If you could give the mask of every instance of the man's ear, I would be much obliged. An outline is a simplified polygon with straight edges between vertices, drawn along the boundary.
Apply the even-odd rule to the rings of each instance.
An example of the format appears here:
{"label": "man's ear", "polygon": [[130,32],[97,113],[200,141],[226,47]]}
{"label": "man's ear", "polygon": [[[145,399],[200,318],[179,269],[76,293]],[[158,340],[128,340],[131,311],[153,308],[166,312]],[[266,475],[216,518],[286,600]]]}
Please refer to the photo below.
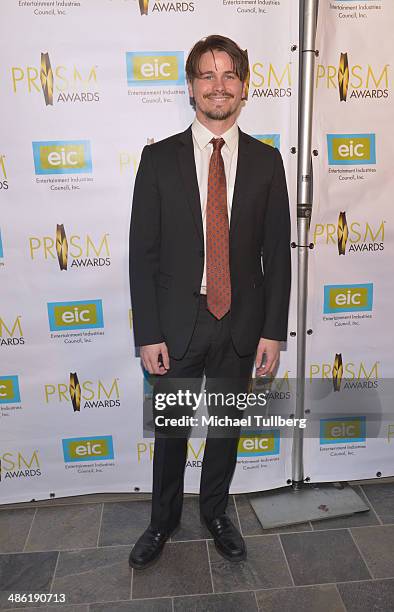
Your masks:
{"label": "man's ear", "polygon": [[192,86],[192,82],[188,80],[187,79],[187,83],[189,95],[190,98],[194,98],[193,88]]}

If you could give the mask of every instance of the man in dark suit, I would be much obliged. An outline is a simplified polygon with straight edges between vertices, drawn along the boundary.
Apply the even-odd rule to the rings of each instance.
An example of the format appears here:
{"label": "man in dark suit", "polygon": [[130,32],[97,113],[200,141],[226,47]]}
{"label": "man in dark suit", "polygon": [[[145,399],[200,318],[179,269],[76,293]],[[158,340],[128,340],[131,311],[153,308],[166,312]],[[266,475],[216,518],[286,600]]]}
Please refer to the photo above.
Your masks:
{"label": "man in dark suit", "polygon": [[[134,332],[144,369],[158,376],[157,388],[168,379],[190,381],[189,388],[198,389],[205,373],[207,391],[246,392],[255,357],[256,376],[272,374],[279,362],[279,341],[286,341],[290,282],[290,219],[285,175],[280,152],[241,132],[235,123],[245,96],[248,71],[247,54],[228,38],[215,35],[197,42],[191,51],[186,64],[189,92],[196,108],[196,119],[186,131],[144,148],[135,184],[130,235],[130,261]],[[131,551],[129,564],[135,568],[145,568],[159,556],[167,539],[177,527],[181,517],[188,428],[171,434],[156,427],[154,455],[151,523]],[[239,427],[224,428],[221,432],[213,427],[208,429],[201,475],[200,494],[201,516],[213,537],[217,549],[225,558],[236,561],[246,558],[246,548],[242,537],[225,513],[231,480],[236,464]],[[210,413],[224,414],[238,412],[223,405],[209,409]]]}

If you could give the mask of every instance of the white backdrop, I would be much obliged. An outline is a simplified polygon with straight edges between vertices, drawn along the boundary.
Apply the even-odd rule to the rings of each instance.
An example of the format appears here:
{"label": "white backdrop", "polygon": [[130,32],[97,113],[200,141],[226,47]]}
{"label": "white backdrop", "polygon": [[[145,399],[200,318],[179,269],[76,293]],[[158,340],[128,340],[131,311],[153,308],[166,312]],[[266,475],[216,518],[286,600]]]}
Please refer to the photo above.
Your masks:
{"label": "white backdrop", "polygon": [[[393,115],[392,30],[394,22],[394,4],[388,0],[356,2],[320,2],[316,71],[314,145],[320,155],[314,159],[315,181],[315,197],[310,239],[316,244],[311,254],[308,324],[314,331],[308,342],[307,366],[310,418],[310,429],[305,445],[305,475],[313,481],[328,481],[390,476],[394,473],[393,352],[392,302],[394,293],[393,276],[393,216],[392,197],[394,186],[392,163],[394,153],[392,119]],[[334,390],[333,371],[336,355],[338,367],[342,363],[342,380],[336,379],[338,390]]]}
{"label": "white backdrop", "polygon": [[[153,439],[142,436],[142,407],[152,391],[134,354],[128,280],[128,233],[133,183],[143,145],[185,129],[193,119],[182,69],[186,54],[197,39],[215,32],[230,36],[248,50],[251,68],[249,98],[238,122],[243,130],[280,148],[286,166],[294,228],[296,157],[289,152],[297,139],[297,51],[290,48],[298,42],[298,3],[293,0],[259,0],[247,3],[207,0],[180,2],[123,0],[35,1],[3,0],[0,6],[1,49],[0,96],[2,111],[0,146],[0,271],[3,290],[0,308],[0,486],[2,503],[106,491],[150,491]],[[253,433],[253,451],[239,443],[239,463],[232,485],[233,493],[282,487],[291,476],[291,440],[276,430]],[[272,391],[284,399],[284,412],[292,413],[294,406],[295,338],[289,338]],[[190,440],[185,491],[197,492],[204,440]],[[289,332],[295,329],[294,298],[290,314]],[[294,271],[293,299],[297,282]]]}

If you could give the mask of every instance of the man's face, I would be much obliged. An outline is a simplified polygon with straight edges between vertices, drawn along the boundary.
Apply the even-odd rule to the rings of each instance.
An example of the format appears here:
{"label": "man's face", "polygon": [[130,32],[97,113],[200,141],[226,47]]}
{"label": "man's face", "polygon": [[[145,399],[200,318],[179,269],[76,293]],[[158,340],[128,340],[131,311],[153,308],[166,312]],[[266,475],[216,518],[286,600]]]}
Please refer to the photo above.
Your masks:
{"label": "man's face", "polygon": [[225,51],[207,51],[201,56],[199,65],[200,75],[193,79],[192,83],[189,83],[189,94],[195,101],[197,117],[202,116],[212,120],[225,120],[233,115],[236,116],[241,104],[243,96],[245,92],[245,85],[234,72],[233,64],[230,57]]}

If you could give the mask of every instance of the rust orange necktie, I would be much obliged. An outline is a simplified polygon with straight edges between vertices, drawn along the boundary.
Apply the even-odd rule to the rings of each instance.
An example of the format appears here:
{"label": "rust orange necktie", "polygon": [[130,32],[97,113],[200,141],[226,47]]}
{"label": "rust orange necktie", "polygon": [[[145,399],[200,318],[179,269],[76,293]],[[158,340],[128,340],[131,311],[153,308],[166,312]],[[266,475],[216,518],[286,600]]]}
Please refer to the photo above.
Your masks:
{"label": "rust orange necktie", "polygon": [[208,186],[206,216],[206,265],[207,287],[207,308],[217,319],[221,319],[230,309],[231,297],[231,290],[229,260],[229,225],[227,207],[227,193],[225,172],[221,149],[225,141],[221,138],[214,138],[210,141],[213,145],[213,151],[210,159],[208,179]]}

